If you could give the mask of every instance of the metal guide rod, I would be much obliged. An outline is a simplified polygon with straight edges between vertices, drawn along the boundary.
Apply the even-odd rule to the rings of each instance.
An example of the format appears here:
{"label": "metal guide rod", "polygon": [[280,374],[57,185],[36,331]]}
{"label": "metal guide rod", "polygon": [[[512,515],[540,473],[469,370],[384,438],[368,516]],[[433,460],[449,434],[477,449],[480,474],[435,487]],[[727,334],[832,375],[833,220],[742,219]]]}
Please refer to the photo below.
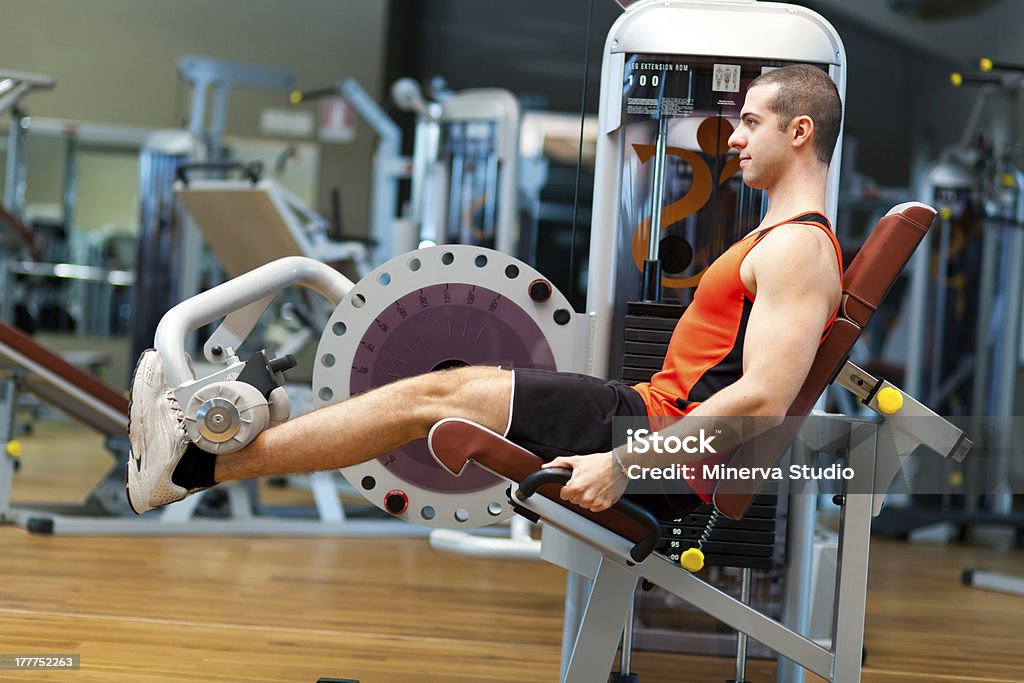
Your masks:
{"label": "metal guide rod", "polygon": [[633,644],[633,631],[635,616],[635,594],[630,600],[626,620],[622,636],[622,641],[620,665],[620,673],[627,676],[631,671],[631,655]]}
{"label": "metal guide rod", "polygon": [[3,201],[8,211],[19,218],[25,206],[27,168],[26,149],[28,130],[27,117],[16,112],[12,118],[8,134],[8,140],[5,181]]}
{"label": "metal guide rod", "polygon": [[648,251],[648,257],[644,264],[641,300],[646,301],[659,301],[661,297],[661,277],[659,256],[661,225],[661,216],[664,200],[664,169],[668,119],[664,114],[661,95],[658,104],[658,130],[655,146],[654,168],[651,193],[651,214]]}
{"label": "metal guide rod", "polygon": [[451,154],[451,172],[449,193],[448,222],[443,237],[439,238],[438,242],[448,242],[450,236],[467,244],[471,243],[462,220],[462,213],[464,198],[464,190],[463,185],[466,180],[465,173],[466,139],[468,123],[452,123],[448,125],[448,149]]}
{"label": "metal guide rod", "polygon": [[[745,679],[745,675],[747,654],[747,643],[748,637],[746,633],[742,631],[737,631],[737,647],[735,681],[738,683],[744,683]],[[748,567],[741,570],[741,581],[740,600],[745,604],[750,605],[751,583],[751,576],[752,570]]]}
{"label": "metal guide rod", "polygon": [[[935,287],[936,295],[935,312],[932,324],[933,349],[929,363],[929,379],[924,400],[928,404],[939,404],[943,398],[938,395],[941,382],[941,361],[944,348],[945,331],[943,320],[943,313],[946,309],[947,268],[938,268]],[[943,264],[948,263],[952,219],[940,216],[939,247],[938,263]]]}
{"label": "metal guide rod", "polygon": [[[484,229],[487,238],[496,240],[497,236],[497,217],[499,198],[499,175],[500,169],[499,154],[492,144],[483,143],[486,154],[486,181],[484,211]],[[492,123],[488,130],[493,137],[497,138],[496,125]]]}
{"label": "metal guide rod", "polygon": [[648,258],[654,262],[659,258],[659,242],[657,238],[660,234],[661,226],[661,215],[664,198],[664,174],[666,139],[667,118],[659,109],[658,130],[656,141],[654,175],[652,185],[652,193],[651,238],[649,243]]}

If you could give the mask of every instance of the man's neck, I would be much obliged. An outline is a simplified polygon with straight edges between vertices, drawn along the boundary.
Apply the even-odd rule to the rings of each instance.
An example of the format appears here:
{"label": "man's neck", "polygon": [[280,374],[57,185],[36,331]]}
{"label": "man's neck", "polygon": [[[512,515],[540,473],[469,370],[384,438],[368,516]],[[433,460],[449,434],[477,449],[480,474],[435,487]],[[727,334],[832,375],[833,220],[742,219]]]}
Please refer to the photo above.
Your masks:
{"label": "man's neck", "polygon": [[769,201],[769,208],[759,227],[774,225],[801,214],[811,212],[825,213],[825,191],[827,171],[796,174],[789,174],[767,190]]}

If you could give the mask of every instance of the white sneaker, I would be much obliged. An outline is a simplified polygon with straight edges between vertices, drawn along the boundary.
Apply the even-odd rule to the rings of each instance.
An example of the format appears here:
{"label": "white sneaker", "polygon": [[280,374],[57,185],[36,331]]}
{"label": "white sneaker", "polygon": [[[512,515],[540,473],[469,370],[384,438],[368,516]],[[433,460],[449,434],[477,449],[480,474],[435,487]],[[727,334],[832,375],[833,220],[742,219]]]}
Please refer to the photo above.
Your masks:
{"label": "white sneaker", "polygon": [[172,482],[172,474],[189,445],[183,414],[176,398],[165,380],[161,358],[155,349],[149,349],[140,356],[132,380],[129,414],[129,435],[131,450],[126,473],[126,486],[129,505],[137,515],[151,509],[184,499],[191,491]]}

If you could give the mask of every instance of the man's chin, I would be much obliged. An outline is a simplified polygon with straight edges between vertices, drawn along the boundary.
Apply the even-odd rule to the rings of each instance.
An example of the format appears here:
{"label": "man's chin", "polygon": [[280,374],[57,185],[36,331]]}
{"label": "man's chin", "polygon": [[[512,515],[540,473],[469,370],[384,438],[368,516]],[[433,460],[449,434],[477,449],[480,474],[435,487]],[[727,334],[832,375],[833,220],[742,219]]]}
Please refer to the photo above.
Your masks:
{"label": "man's chin", "polygon": [[761,190],[765,189],[760,179],[756,175],[744,172],[742,177],[745,185],[754,190]]}

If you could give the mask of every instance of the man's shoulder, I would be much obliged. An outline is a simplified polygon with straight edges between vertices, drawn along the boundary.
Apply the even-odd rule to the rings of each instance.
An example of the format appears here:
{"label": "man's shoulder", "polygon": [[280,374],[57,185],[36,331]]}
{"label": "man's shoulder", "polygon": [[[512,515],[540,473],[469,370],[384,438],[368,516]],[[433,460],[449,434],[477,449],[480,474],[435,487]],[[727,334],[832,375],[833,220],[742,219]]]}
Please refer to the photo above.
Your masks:
{"label": "man's shoulder", "polygon": [[795,274],[798,280],[810,278],[823,285],[838,274],[838,254],[832,233],[819,226],[799,223],[786,223],[775,228],[759,242],[758,247],[751,252],[751,273],[756,287],[758,280],[783,278],[791,282]]}
{"label": "man's shoulder", "polygon": [[759,242],[760,246],[770,247],[761,251],[788,250],[798,250],[802,252],[814,252],[827,246],[827,253],[834,252],[834,246],[835,236],[830,227],[812,223],[797,221],[788,221],[777,225],[770,229]]}

